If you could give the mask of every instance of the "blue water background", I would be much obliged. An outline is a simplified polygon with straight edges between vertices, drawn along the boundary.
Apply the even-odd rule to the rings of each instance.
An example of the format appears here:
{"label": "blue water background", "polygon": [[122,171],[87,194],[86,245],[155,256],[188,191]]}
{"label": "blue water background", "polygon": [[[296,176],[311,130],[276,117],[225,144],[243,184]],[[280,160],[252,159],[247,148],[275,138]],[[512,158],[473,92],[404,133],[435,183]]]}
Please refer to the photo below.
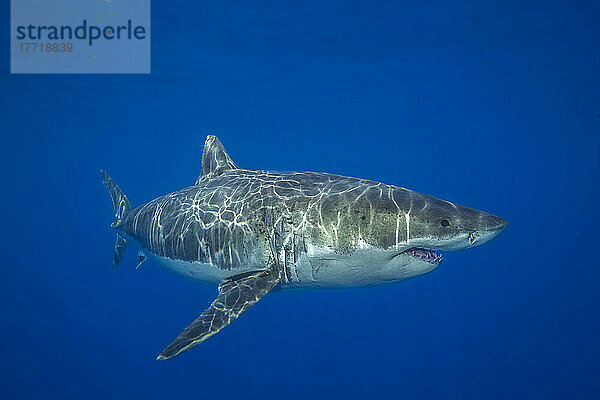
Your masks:
{"label": "blue water background", "polygon": [[[598,2],[337,2],[206,2],[152,1],[152,73],[148,75],[8,75],[8,5],[4,4],[1,28],[3,52],[0,105],[2,194],[0,204],[2,219],[0,298],[0,395],[3,399],[262,398],[308,399],[321,398],[591,399],[600,396],[600,266],[598,260],[598,194],[600,114],[600,10]],[[392,183],[500,215],[511,223],[495,241],[473,250],[446,254],[446,261],[433,273],[398,284],[373,288],[273,293],[218,335],[177,359],[156,363],[155,355],[211,302],[216,288],[182,279],[149,262],[136,272],[136,246],[130,246],[120,267],[112,269],[112,207],[97,170],[106,168],[135,206],[193,183],[200,171],[201,149],[206,134],[217,134],[239,166],[254,169],[325,171]]]}

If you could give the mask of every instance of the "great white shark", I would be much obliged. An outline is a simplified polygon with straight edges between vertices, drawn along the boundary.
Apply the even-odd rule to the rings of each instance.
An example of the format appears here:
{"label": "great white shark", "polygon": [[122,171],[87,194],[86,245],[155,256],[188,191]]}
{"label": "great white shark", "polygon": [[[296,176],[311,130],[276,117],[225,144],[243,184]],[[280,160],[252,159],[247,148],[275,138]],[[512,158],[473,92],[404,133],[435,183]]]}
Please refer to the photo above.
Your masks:
{"label": "great white shark", "polygon": [[323,173],[266,171],[242,169],[234,163],[217,137],[208,135],[203,150],[200,175],[194,185],[160,197],[133,209],[124,193],[103,170],[101,174],[112,200],[116,219],[111,226],[116,229],[114,265],[120,263],[129,239],[139,244],[138,266],[148,258],[185,277],[218,285],[218,295],[209,307],[160,353],[158,360],[171,358],[201,343],[220,331],[275,288],[332,287],[360,287],[396,282],[427,273],[438,267],[442,260],[441,252],[461,250],[481,245],[498,236],[508,224],[503,218],[399,187],[368,180]]}

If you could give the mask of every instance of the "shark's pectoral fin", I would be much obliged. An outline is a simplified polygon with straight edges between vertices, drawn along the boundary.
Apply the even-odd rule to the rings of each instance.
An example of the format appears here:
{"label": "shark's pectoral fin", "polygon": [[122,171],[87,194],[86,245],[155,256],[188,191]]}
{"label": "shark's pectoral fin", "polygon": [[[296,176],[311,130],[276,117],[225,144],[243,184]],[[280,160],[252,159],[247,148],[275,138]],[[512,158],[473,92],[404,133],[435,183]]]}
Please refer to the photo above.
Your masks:
{"label": "shark's pectoral fin", "polygon": [[199,344],[219,332],[271,291],[280,281],[279,271],[275,266],[266,270],[255,271],[234,276],[219,285],[219,292],[217,297],[207,309],[193,322],[171,343],[160,353],[156,360],[164,360],[180,354]]}

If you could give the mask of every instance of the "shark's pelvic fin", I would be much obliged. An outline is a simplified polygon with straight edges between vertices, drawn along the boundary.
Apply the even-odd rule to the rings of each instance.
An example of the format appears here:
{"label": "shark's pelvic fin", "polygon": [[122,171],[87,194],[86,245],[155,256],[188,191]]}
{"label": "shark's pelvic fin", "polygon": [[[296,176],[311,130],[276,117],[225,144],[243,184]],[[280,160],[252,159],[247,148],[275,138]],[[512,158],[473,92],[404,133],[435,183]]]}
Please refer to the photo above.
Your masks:
{"label": "shark's pelvic fin", "polygon": [[142,250],[140,249],[138,253],[138,258],[136,266],[136,270],[147,260],[146,256]]}
{"label": "shark's pelvic fin", "polygon": [[223,145],[217,137],[209,134],[205,142],[202,156],[201,167],[201,173],[196,182],[197,185],[203,177],[212,176],[218,176],[228,170],[238,169],[239,168],[227,153]]}
{"label": "shark's pelvic fin", "polygon": [[[114,209],[116,221],[110,226],[117,227],[124,215],[131,211],[131,206],[126,196],[123,192],[114,182],[105,171],[100,170],[103,184],[106,186],[110,194]],[[125,251],[127,244],[127,240],[122,236],[117,233],[115,242],[113,263],[116,267],[121,260]]]}
{"label": "shark's pelvic fin", "polygon": [[255,271],[233,276],[218,286],[219,292],[217,297],[207,309],[194,321],[171,343],[160,353],[156,360],[164,360],[180,354],[199,344],[219,332],[271,291],[280,281],[279,271],[275,266],[265,270]]}

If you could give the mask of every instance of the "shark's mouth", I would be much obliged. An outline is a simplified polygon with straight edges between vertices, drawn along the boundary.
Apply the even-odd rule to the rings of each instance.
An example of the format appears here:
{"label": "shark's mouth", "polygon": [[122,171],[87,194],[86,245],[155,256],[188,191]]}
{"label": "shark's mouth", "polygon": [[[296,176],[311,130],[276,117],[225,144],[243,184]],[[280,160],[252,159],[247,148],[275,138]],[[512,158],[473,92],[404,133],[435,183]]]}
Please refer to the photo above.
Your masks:
{"label": "shark's mouth", "polygon": [[413,257],[431,264],[437,264],[442,261],[443,258],[441,254],[435,253],[434,251],[421,248],[415,248],[411,248],[404,251],[403,254],[407,254]]}

